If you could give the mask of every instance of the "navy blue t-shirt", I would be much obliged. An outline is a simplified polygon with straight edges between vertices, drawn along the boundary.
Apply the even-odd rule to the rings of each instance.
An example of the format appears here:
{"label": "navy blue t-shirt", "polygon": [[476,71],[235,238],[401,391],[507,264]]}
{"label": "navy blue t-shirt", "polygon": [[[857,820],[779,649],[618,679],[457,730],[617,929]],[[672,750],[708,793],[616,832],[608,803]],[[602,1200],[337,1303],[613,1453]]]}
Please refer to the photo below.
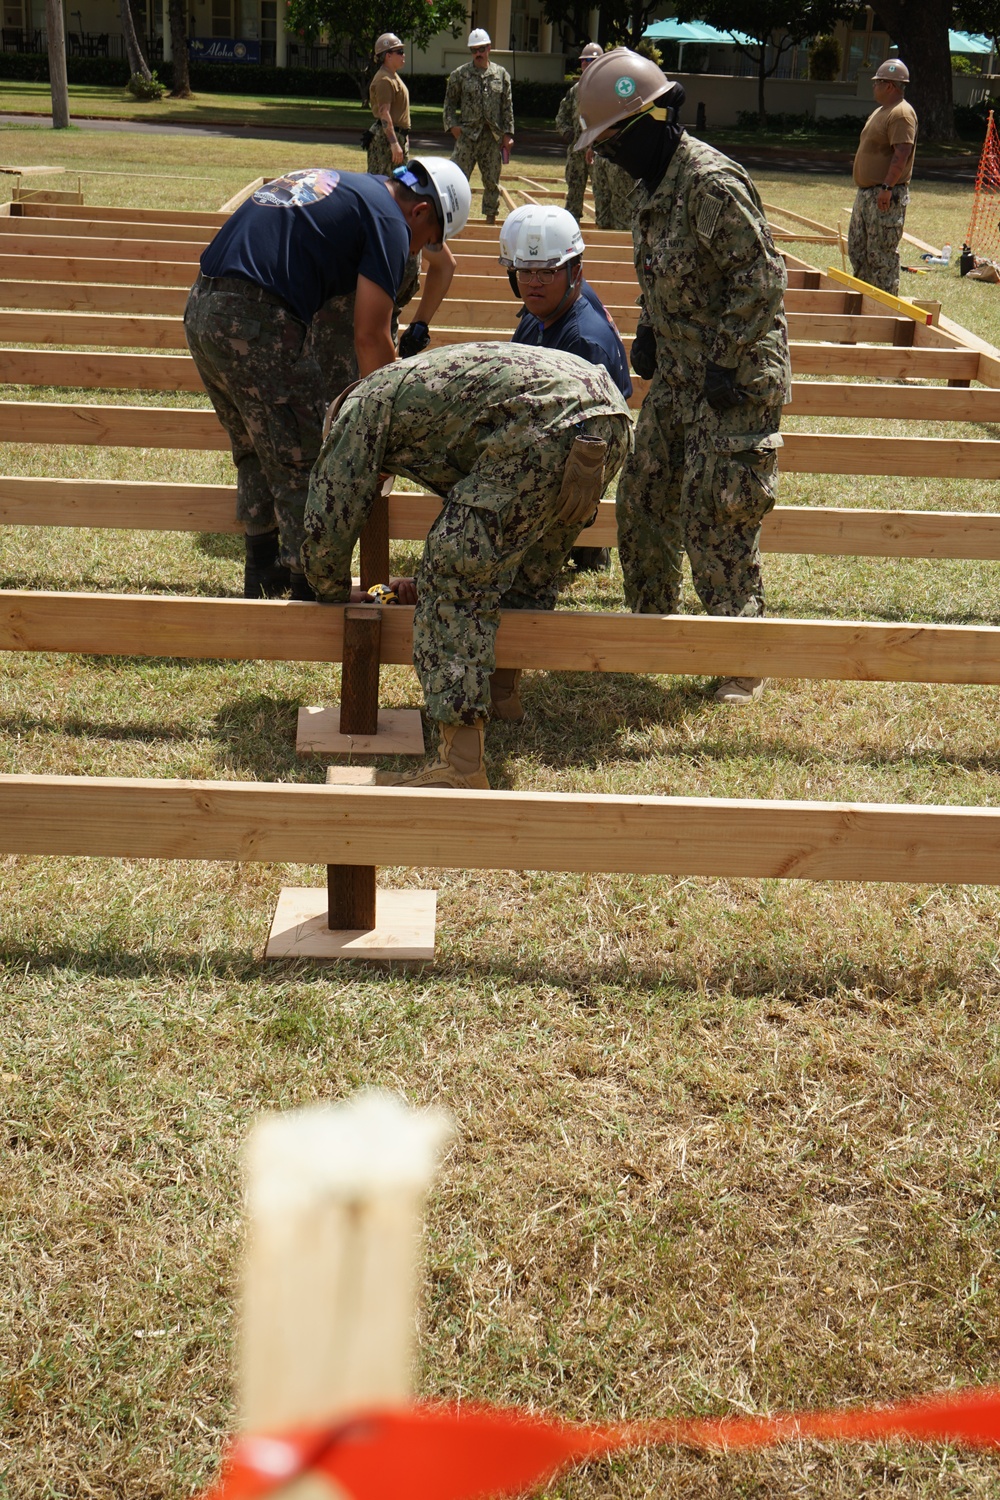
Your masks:
{"label": "navy blue t-shirt", "polygon": [[629,372],[626,352],[620,337],[603,304],[588,283],[583,281],[580,298],[565,313],[546,329],[535,315],[524,309],[511,342],[557,349],[573,353],[591,363],[604,365],[626,400],[632,393],[633,388]]}
{"label": "navy blue t-shirt", "polygon": [[402,211],[388,191],[383,177],[326,169],[294,171],[259,188],[224,224],[200,257],[201,272],[208,277],[239,276],[277,293],[307,324],[328,298],[355,292],[358,276],[365,276],[394,298],[401,282],[409,249],[409,231]]}

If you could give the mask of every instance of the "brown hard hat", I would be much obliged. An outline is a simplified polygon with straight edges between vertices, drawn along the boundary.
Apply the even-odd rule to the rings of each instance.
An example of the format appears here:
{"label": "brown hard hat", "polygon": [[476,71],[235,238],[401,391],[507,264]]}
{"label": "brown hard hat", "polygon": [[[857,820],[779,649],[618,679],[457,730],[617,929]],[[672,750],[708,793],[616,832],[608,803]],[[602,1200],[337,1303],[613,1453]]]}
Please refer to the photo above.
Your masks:
{"label": "brown hard hat", "polygon": [[404,45],[401,39],[394,33],[389,32],[381,34],[375,43],[373,50],[376,56],[383,54],[391,49],[395,49]]}
{"label": "brown hard hat", "polygon": [[595,60],[582,72],[578,95],[578,105],[582,128],[574,149],[583,150],[590,146],[605,130],[641,112],[674,86],[654,62],[624,47],[618,47]]}
{"label": "brown hard hat", "polygon": [[888,81],[900,84],[909,83],[909,74],[907,66],[899,58],[891,58],[881,63],[877,69],[872,81]]}
{"label": "brown hard hat", "polygon": [[598,42],[590,42],[583,47],[579,54],[579,60],[583,61],[585,60],[590,61],[603,56],[603,49]]}

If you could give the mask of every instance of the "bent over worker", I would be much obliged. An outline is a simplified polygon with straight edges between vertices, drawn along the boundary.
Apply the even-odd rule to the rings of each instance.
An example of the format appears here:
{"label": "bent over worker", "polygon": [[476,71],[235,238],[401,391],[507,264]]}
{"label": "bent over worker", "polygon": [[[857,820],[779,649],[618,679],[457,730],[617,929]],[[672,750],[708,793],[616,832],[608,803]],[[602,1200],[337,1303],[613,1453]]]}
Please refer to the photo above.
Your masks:
{"label": "bent over worker", "polygon": [[617,472],[631,444],[631,415],[606,371],[560,351],[492,344],[462,344],[435,350],[374,372],[336,403],[310,486],[302,557],[309,581],[321,602],[347,602],[351,596],[351,555],[379,490],[379,474],[401,474],[443,497],[443,508],[429,530],[416,583],[413,660],[439,739],[438,756],[399,785],[485,789],[484,739],[500,609],[552,610],[559,576],[579,529],[593,521],[604,486]]}
{"label": "bent over worker", "polygon": [[[780,413],[790,394],[790,368],[783,300],[786,277],[757,193],[745,170],[713,148],[687,136],[677,117],[684,94],[652,61],[622,47],[596,59],[581,80],[579,99],[583,129],[579,142],[624,169],[638,184],[633,197],[633,248],[643,307],[631,355],[632,368],[652,381],[638,419],[635,454],[625,466],[617,494],[618,541],[627,601],[634,612],[668,614],[679,610],[684,552],[689,556],[695,589],[709,615],[760,616],[765,612],[759,545],[761,522],[775,502]],[[748,703],[761,694],[762,680],[731,677],[721,682],[714,696],[723,703]]]}
{"label": "bent over worker", "polygon": [[[276,597],[291,588],[292,598],[311,599],[301,568],[302,523],[310,471],[321,446],[323,417],[331,396],[346,382],[333,380],[342,345],[350,341],[361,375],[396,358],[391,332],[394,302],[409,255],[428,250],[432,262],[445,259],[444,240],[462,229],[472,200],[464,174],[446,159],[419,158],[398,169],[391,179],[320,169],[292,172],[259,188],[223,226],[201,256],[201,271],[188,298],[184,322],[190,351],[231,445],[237,472],[237,514],[246,538],[245,598]],[[443,297],[453,264],[449,253],[445,276],[429,277],[419,315],[429,322],[434,296]]]}

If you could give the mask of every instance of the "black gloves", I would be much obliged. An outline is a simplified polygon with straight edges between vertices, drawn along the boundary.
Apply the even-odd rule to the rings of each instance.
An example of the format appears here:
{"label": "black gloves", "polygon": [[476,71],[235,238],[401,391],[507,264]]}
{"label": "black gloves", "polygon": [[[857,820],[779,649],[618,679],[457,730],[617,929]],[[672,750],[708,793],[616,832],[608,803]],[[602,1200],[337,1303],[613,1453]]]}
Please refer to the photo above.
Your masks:
{"label": "black gloves", "polygon": [[412,322],[401,336],[399,342],[399,354],[401,358],[408,358],[416,355],[426,348],[430,340],[430,331],[427,323],[419,321]]}
{"label": "black gloves", "polygon": [[702,393],[704,398],[715,411],[720,412],[728,411],[745,403],[747,399],[746,393],[736,385],[736,371],[710,362],[706,366],[704,389]]}
{"label": "black gloves", "polygon": [[652,379],[656,372],[657,365],[656,356],[656,338],[653,328],[647,324],[640,323],[633,340],[630,358],[632,370],[642,379]]}

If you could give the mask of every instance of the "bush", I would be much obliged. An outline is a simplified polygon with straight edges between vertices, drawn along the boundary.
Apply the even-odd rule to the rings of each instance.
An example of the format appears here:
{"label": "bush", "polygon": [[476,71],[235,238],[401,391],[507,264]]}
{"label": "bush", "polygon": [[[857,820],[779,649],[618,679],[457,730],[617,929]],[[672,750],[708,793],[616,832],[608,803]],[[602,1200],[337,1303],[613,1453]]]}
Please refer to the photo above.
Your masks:
{"label": "bush", "polygon": [[[214,64],[191,61],[189,67],[191,87],[195,92],[269,96],[305,97],[357,101],[360,97],[357,84],[349,73],[327,69],[281,68],[247,64]],[[512,81],[515,116],[553,120],[567,86],[564,82],[548,83],[526,80]],[[128,87],[128,62],[119,59],[67,57],[67,70],[69,83]],[[49,76],[47,55],[0,53],[0,80],[48,81]],[[406,77],[412,103],[443,106],[446,75],[413,74]],[[173,63],[165,63],[158,68],[160,89],[173,87]]]}
{"label": "bush", "polygon": [[989,112],[1000,108],[996,99],[987,99],[973,105],[957,105],[954,109],[954,118],[956,131],[960,138],[982,142],[985,136]]}
{"label": "bush", "polygon": [[842,50],[839,42],[834,35],[825,35],[816,38],[809,51],[809,78],[816,81],[831,82],[838,78],[842,61]]}
{"label": "bush", "polygon": [[127,91],[136,99],[140,101],[159,101],[165,93],[165,85],[158,80],[157,74],[154,70],[148,80],[143,74],[137,72],[131,75],[126,86]]}

